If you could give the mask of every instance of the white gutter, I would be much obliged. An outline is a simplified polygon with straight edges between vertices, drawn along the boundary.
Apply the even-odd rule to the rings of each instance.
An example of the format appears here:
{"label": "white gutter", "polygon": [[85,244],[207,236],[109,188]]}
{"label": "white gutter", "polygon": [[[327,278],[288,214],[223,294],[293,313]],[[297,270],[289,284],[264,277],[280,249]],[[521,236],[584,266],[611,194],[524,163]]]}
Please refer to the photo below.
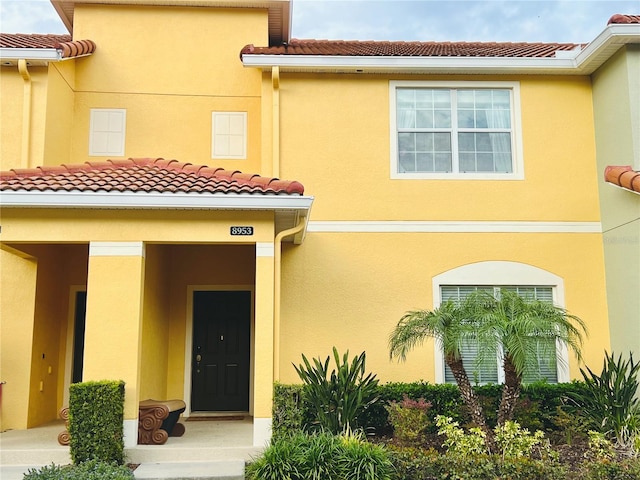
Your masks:
{"label": "white gutter", "polygon": [[21,161],[22,168],[30,168],[31,121],[32,85],[31,77],[28,69],[27,62],[24,58],[18,59],[18,70],[23,79],[24,84],[23,89],[23,105],[22,128]]}
{"label": "white gutter", "polygon": [[63,59],[62,53],[62,49],[36,48],[8,48],[0,48],[0,59],[16,60],[23,59],[38,61],[59,61]]}
{"label": "white gutter", "polygon": [[519,57],[453,57],[381,56],[279,55],[242,54],[242,60],[245,67],[268,69],[279,67],[284,71],[345,71],[349,73],[362,73],[359,71],[390,72],[471,73],[492,73],[589,74],[593,72],[625,44],[640,43],[640,24],[611,24],[580,52],[576,51],[562,52],[555,58]]}
{"label": "white gutter", "polygon": [[290,70],[329,69],[372,69],[378,71],[395,71],[399,69],[414,70],[444,71],[461,70],[512,70],[516,71],[539,70],[568,70],[575,69],[575,59],[558,58],[485,57],[449,57],[385,56],[333,56],[311,55],[272,55],[244,54],[242,57],[244,66],[248,67],[267,68],[277,67]]}
{"label": "white gutter", "polygon": [[295,195],[222,194],[176,193],[153,193],[99,192],[59,192],[3,191],[0,195],[0,208],[81,208],[104,209],[170,209],[221,210],[310,210],[314,197]]}

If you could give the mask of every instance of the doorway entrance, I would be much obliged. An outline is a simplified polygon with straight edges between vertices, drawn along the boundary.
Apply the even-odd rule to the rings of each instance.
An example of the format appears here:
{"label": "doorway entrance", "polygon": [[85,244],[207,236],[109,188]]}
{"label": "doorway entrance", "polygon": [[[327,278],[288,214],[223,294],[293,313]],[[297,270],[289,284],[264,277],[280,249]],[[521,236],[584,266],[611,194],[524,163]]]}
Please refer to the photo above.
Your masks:
{"label": "doorway entrance", "polygon": [[231,291],[193,291],[193,331],[191,373],[191,411],[238,411],[245,412],[249,410],[251,307],[252,295],[250,291],[235,290]]}

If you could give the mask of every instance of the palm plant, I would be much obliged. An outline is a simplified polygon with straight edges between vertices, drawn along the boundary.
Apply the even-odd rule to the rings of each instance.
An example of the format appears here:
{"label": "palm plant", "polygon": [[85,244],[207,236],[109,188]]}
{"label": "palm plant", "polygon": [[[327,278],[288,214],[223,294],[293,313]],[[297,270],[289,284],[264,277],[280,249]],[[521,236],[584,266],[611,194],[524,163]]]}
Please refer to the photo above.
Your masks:
{"label": "palm plant", "polygon": [[[523,378],[526,373],[532,373],[537,366],[539,358],[546,359],[556,358],[556,345],[558,341],[567,346],[575,355],[578,360],[582,361],[581,350],[584,335],[587,331],[583,320],[548,302],[522,297],[512,290],[501,289],[499,297],[480,291],[471,295],[467,304],[470,313],[476,321],[478,342],[480,346],[478,361],[482,362],[488,354],[494,357],[501,348],[503,352],[504,384],[498,412],[498,425],[503,426],[505,422],[513,419],[513,413],[521,390]],[[558,362],[564,361],[563,357],[557,357]]]}
{"label": "palm plant", "polygon": [[493,360],[502,352],[505,380],[498,412],[498,426],[513,418],[513,412],[520,393],[524,374],[534,370],[539,357],[554,358],[556,351],[556,341],[564,342],[581,360],[581,347],[586,328],[582,320],[563,309],[546,302],[522,297],[512,291],[502,289],[498,298],[485,291],[478,291],[457,302],[450,300],[433,310],[420,310],[407,312],[400,320],[391,335],[389,340],[390,356],[404,360],[408,351],[423,343],[426,338],[435,338],[441,343],[445,363],[451,370],[458,385],[463,400],[469,409],[472,419],[485,433],[490,449],[493,443],[493,433],[488,427],[481,404],[471,385],[468,374],[463,365],[461,351],[465,342],[474,341],[478,346],[477,366]]}
{"label": "palm plant", "polygon": [[433,310],[416,310],[407,312],[400,320],[390,336],[389,343],[391,359],[396,357],[404,361],[408,352],[415,347],[422,344],[427,338],[433,338],[439,341],[443,349],[445,362],[452,372],[460,390],[461,397],[469,410],[473,422],[485,432],[488,438],[492,438],[492,433],[486,422],[482,406],[471,384],[468,374],[463,365],[461,352],[463,343],[473,335],[475,328],[472,321],[468,320],[470,307],[475,308],[467,299],[460,303],[449,300]]}

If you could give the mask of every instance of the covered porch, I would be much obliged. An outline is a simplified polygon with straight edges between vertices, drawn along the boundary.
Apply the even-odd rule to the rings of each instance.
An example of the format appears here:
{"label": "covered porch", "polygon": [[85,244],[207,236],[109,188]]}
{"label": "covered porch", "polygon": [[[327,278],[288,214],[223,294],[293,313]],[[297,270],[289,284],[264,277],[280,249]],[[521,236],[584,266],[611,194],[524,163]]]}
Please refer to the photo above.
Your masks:
{"label": "covered porch", "polygon": [[[180,399],[186,401],[185,419],[205,413],[233,412],[252,421],[226,424],[250,430],[251,436],[241,436],[244,447],[263,446],[270,437],[272,392],[279,292],[279,251],[282,240],[301,242],[312,198],[301,196],[301,189],[289,182],[276,181],[255,176],[232,177],[238,172],[225,172],[223,188],[213,172],[203,178],[197,173],[211,169],[168,164],[172,162],[130,161],[96,169],[94,165],[69,169],[70,175],[101,173],[100,181],[117,187],[125,173],[158,177],[172,173],[162,188],[177,187],[194,180],[213,183],[212,192],[195,194],[186,187],[187,192],[89,192],[55,191],[62,175],[37,171],[15,175],[8,193],[3,191],[3,213],[1,237],[3,268],[2,381],[6,381],[2,401],[2,430],[16,430],[43,426],[57,418],[60,408],[68,404],[68,385],[81,380],[125,380],[125,448],[137,449],[138,407],[142,399]],[[184,438],[172,438],[159,448],[191,441],[188,431],[207,431],[205,422],[190,421]],[[29,185],[51,181],[53,191],[29,191]]]}

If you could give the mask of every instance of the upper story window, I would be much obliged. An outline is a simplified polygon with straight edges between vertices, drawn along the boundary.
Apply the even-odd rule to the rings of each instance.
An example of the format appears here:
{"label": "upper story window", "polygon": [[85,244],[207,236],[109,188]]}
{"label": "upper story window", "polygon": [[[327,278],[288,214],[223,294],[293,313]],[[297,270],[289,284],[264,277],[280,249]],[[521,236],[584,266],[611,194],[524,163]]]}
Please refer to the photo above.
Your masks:
{"label": "upper story window", "polygon": [[125,152],[126,109],[91,109],[90,114],[90,123],[89,156],[124,156]]}
{"label": "upper story window", "polygon": [[217,159],[246,159],[247,145],[247,112],[212,112],[212,158]]}
{"label": "upper story window", "polygon": [[492,179],[523,179],[519,106],[519,87],[517,82],[404,82],[390,82],[391,114],[391,178]]}

